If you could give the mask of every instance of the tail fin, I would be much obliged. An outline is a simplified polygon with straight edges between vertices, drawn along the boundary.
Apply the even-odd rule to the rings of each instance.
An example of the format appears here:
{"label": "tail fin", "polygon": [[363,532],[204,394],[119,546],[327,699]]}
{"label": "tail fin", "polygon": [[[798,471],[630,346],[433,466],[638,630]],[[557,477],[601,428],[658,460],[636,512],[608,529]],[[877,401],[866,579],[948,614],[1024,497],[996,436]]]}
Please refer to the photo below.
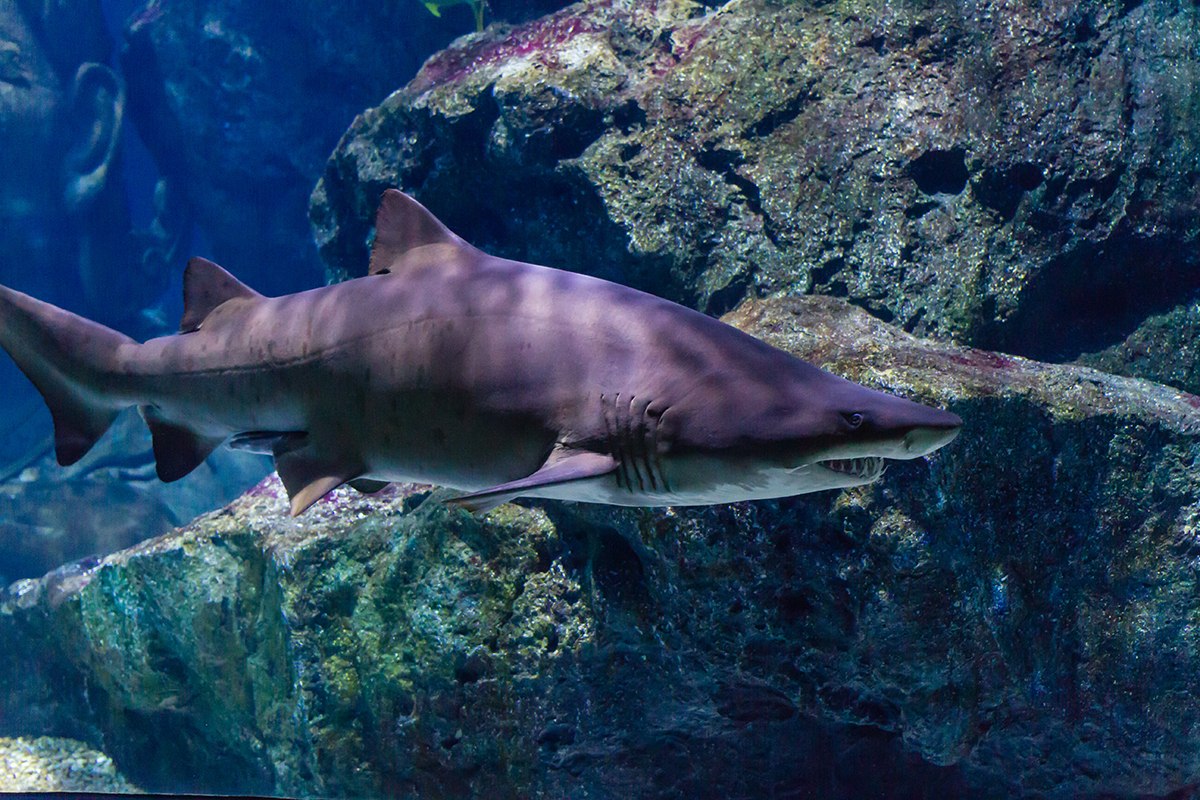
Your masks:
{"label": "tail fin", "polygon": [[65,466],[75,463],[85,455],[109,427],[121,409],[128,403],[110,394],[116,372],[118,347],[136,342],[118,332],[0,285],[0,344],[40,392],[52,415],[55,431],[55,449],[58,462]]}

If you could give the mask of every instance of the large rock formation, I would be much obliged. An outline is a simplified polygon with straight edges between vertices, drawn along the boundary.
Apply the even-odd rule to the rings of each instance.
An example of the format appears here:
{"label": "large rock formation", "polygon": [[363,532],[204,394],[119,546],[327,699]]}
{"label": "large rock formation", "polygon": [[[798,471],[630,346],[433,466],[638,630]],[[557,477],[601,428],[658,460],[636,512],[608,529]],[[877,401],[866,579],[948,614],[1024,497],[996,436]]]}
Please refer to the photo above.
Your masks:
{"label": "large rock formation", "polygon": [[809,298],[746,303],[729,319],[756,335],[853,378],[955,409],[967,420],[959,440],[927,460],[894,464],[876,485],[774,502],[693,509],[627,510],[556,503],[504,506],[478,519],[407,486],[370,499],[342,489],[297,521],[287,517],[280,487],[272,479],[224,511],[107,559],[13,585],[0,607],[0,735],[55,733],[100,743],[130,778],[146,788],[397,797],[1127,797],[1171,792],[1200,780],[1200,635],[1195,624],[1200,526],[1200,399],[1152,383],[917,340],[836,299]]}
{"label": "large rock formation", "polygon": [[[843,296],[910,331],[948,334],[974,345],[1055,360],[1117,344],[1149,316],[1185,303],[1200,283],[1200,206],[1195,191],[1200,161],[1200,8],[1177,0],[1009,2],[737,2],[710,8],[685,0],[592,0],[522,27],[461,41],[429,60],[414,81],[357,119],[335,153],[312,205],[322,254],[337,275],[362,273],[372,211],[383,187],[408,188],[471,242],[516,257],[617,278],[719,314],[752,293],[809,292]],[[1195,391],[1197,352],[1167,354]],[[1142,364],[1153,375],[1169,370]]]}

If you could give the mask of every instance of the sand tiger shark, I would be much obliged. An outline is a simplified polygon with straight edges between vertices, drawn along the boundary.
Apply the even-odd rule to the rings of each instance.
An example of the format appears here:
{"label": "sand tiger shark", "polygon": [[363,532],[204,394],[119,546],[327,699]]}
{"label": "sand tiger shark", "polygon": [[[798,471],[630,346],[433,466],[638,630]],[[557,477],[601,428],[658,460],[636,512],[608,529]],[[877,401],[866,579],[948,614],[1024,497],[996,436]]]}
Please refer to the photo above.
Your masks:
{"label": "sand tiger shark", "polygon": [[712,504],[787,496],[877,480],[887,459],[916,459],[950,442],[962,424],[958,416],[840,378],[702,313],[640,291],[585,275],[490,256],[466,243],[406,193],[388,189],[378,210],[368,276],[281,297],[262,296],[207,259],[192,258],[184,274],[184,310],[179,333],[142,342],[16,291],[0,286],[0,343],[41,393],[53,416],[57,460],[67,466],[84,457],[124,407],[138,406],[151,431],[158,478],[171,482],[191,472],[220,444],[272,455],[295,516],[344,482],[368,492],[394,481],[438,484],[467,492],[450,503],[479,512],[521,496],[640,506]]}

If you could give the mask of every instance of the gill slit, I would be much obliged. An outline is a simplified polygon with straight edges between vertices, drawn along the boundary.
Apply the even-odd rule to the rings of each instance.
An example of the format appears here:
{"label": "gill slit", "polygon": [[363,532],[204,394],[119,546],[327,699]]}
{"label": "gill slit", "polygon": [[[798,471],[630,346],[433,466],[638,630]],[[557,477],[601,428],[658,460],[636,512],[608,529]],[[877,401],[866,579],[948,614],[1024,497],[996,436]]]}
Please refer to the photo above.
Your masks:
{"label": "gill slit", "polygon": [[620,395],[610,401],[605,393],[601,393],[600,398],[609,452],[617,461],[616,479],[618,487],[632,491],[629,481],[625,458],[622,447],[618,420],[615,418]]}
{"label": "gill slit", "polygon": [[659,449],[660,443],[660,420],[665,411],[650,413],[654,401],[641,401],[635,396],[619,392],[612,395],[601,393],[600,398],[608,450],[618,464],[615,474],[618,487],[631,492],[670,492],[671,488],[666,478]]}
{"label": "gill slit", "polygon": [[654,461],[654,453],[651,448],[651,432],[653,420],[649,412],[653,401],[643,401],[640,410],[636,412],[637,428],[634,437],[640,449],[640,456],[651,491],[657,491],[660,487],[660,482],[656,473]]}
{"label": "gill slit", "polygon": [[663,409],[652,416],[649,415],[649,404],[646,411],[650,423],[650,432],[649,451],[651,455],[651,462],[656,469],[658,475],[658,479],[663,491],[668,493],[672,491],[663,467],[660,448],[660,440],[659,436],[662,420],[669,407]]}
{"label": "gill slit", "polygon": [[623,427],[624,438],[627,444],[627,452],[633,473],[636,478],[638,491],[646,492],[646,482],[643,476],[640,461],[642,457],[638,447],[640,442],[636,429],[638,422],[635,418],[636,396],[631,395],[627,404],[622,404],[625,414],[625,423]]}

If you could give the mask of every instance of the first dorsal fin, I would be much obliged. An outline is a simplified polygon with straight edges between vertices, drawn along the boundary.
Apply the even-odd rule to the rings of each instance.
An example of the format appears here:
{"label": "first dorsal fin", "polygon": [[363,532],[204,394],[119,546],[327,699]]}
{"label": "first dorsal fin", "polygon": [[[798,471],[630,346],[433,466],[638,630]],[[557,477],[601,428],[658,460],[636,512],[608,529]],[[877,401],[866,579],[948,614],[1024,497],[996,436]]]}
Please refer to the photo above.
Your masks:
{"label": "first dorsal fin", "polygon": [[396,189],[387,189],[382,197],[375,221],[375,237],[370,258],[369,271],[371,275],[387,273],[400,258],[413,249],[432,244],[444,244],[469,248],[467,243],[451,231],[427,209],[410,196]]}
{"label": "first dorsal fin", "polygon": [[232,298],[262,298],[260,294],[244,284],[217,264],[204,258],[194,257],[189,262],[184,273],[184,312],[180,325],[180,334],[198,330],[202,322],[216,307]]}

